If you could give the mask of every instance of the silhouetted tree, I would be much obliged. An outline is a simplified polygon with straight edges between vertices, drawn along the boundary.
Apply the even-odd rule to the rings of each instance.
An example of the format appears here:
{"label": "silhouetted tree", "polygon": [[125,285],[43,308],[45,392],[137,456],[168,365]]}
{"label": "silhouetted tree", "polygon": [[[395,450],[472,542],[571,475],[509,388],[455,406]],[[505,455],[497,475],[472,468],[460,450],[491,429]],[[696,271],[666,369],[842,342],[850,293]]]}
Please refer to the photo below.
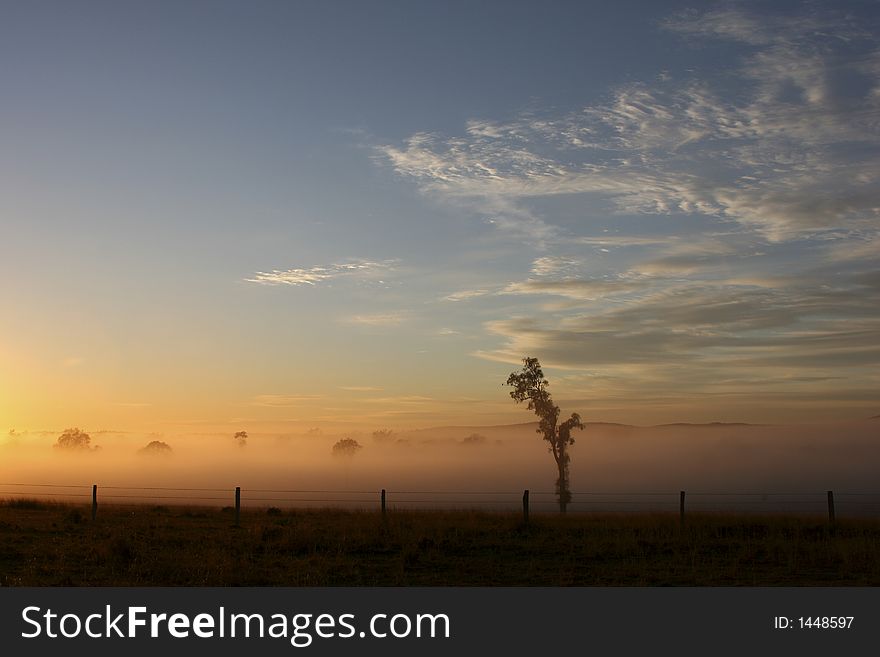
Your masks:
{"label": "silhouetted tree", "polygon": [[388,429],[383,429],[372,432],[372,437],[375,442],[380,443],[391,443],[394,439],[394,435],[392,430]]}
{"label": "silhouetted tree", "polygon": [[539,418],[539,428],[535,430],[543,435],[543,439],[549,443],[549,451],[553,454],[558,470],[558,477],[556,487],[560,511],[564,513],[571,498],[569,483],[569,466],[570,458],[567,448],[574,443],[571,433],[574,428],[583,430],[584,426],[579,415],[573,412],[562,424],[558,424],[560,409],[553,402],[547,388],[550,384],[545,378],[538,359],[527,357],[523,359],[524,365],[520,371],[511,373],[505,384],[514,388],[509,394],[517,403],[528,401],[527,409],[534,411]]}
{"label": "silhouetted tree", "polygon": [[59,436],[54,447],[61,450],[80,451],[87,451],[93,448],[90,447],[91,437],[87,433],[77,428],[68,428]]}
{"label": "silhouetted tree", "polygon": [[234,434],[234,439],[239,447],[244,447],[247,445],[248,433],[245,431],[239,431]]}
{"label": "silhouetted tree", "polygon": [[138,453],[144,455],[170,455],[173,451],[170,445],[162,441],[154,440],[138,451]]}
{"label": "silhouetted tree", "polygon": [[332,450],[332,454],[335,456],[345,456],[350,457],[355,455],[362,447],[357,441],[351,438],[343,438],[333,445]]}

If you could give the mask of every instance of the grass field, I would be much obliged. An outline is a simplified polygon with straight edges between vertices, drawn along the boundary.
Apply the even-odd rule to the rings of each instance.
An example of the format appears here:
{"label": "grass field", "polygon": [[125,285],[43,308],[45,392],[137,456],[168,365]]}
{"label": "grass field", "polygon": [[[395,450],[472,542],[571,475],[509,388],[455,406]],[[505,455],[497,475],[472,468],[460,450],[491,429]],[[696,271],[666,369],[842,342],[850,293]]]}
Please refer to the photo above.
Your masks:
{"label": "grass field", "polygon": [[384,521],[379,513],[332,510],[243,510],[240,527],[235,527],[231,510],[185,507],[102,507],[94,523],[85,507],[26,500],[0,502],[0,586],[149,586],[154,585],[239,586],[659,586],[663,585],[780,586],[880,585],[880,520],[841,521],[832,530],[823,519],[721,515],[689,516],[683,529],[673,515],[536,515],[526,528],[520,515],[469,511],[390,511]]}

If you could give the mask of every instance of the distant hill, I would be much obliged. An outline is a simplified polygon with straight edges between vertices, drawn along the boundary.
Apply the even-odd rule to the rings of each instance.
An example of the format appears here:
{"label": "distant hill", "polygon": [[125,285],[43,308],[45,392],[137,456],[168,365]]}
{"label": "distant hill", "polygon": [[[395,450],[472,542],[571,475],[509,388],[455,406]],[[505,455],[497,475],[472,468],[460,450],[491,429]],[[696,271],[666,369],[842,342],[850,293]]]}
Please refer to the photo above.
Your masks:
{"label": "distant hill", "polygon": [[439,432],[454,431],[458,432],[465,431],[489,431],[522,429],[530,427],[537,427],[538,422],[529,422],[527,423],[518,423],[502,425],[448,425],[409,430],[401,433]]}
{"label": "distant hill", "polygon": [[656,428],[669,427],[694,428],[720,428],[731,427],[768,426],[761,424],[756,424],[737,422],[721,422],[699,423],[686,423],[680,422],[678,423],[673,423],[654,425]]}
{"label": "distant hill", "polygon": [[[453,432],[459,433],[464,432],[478,432],[513,431],[534,430],[538,428],[539,422],[527,422],[502,425],[449,425],[416,429],[400,432],[407,434]],[[585,427],[606,428],[637,428],[633,425],[610,422],[585,422]]]}
{"label": "distant hill", "polygon": [[[682,422],[645,426],[631,425],[622,423],[597,421],[584,423],[586,429],[594,428],[621,429],[660,428],[719,428],[742,427],[760,427],[769,425],[738,422],[724,422],[692,423]],[[417,429],[401,432],[408,434],[431,433],[492,432],[501,431],[521,431],[529,429],[534,430],[538,427],[539,422],[527,422],[502,425],[449,425]],[[870,419],[880,419],[879,415]]]}

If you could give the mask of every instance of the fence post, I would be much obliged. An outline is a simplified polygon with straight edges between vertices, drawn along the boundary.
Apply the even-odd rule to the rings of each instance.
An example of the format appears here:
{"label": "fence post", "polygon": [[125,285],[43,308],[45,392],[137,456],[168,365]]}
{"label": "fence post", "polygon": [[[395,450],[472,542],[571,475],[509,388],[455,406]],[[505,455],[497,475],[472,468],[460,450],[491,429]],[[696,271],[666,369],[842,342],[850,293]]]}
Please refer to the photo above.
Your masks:
{"label": "fence post", "polygon": [[236,527],[240,526],[241,495],[241,488],[236,486],[235,491],[235,525]]}
{"label": "fence post", "polygon": [[522,501],[523,505],[523,516],[524,524],[528,525],[529,521],[529,490],[525,488],[523,495]]}
{"label": "fence post", "polygon": [[683,525],[685,518],[685,501],[686,493],[682,490],[680,493],[680,524]]}
{"label": "fence post", "polygon": [[386,490],[382,488],[380,497],[381,505],[381,512],[383,519],[386,517]]}
{"label": "fence post", "polygon": [[92,502],[91,517],[93,521],[96,519],[97,509],[97,486],[95,483],[92,488]]}
{"label": "fence post", "polygon": [[835,522],[835,512],[833,492],[832,490],[828,490],[827,493],[828,513],[829,517],[829,522],[834,525]]}

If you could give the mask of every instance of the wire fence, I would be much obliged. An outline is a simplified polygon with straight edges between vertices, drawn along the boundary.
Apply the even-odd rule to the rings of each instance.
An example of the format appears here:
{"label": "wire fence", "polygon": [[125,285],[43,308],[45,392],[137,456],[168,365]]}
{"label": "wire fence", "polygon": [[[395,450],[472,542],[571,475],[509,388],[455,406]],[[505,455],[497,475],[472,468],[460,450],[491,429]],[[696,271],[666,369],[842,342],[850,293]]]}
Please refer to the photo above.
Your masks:
{"label": "wire fence", "polygon": [[[231,487],[227,488],[99,485],[93,484],[53,484],[18,482],[0,482],[0,500],[43,499],[74,503],[91,503],[94,515],[98,503],[111,505],[142,504],[235,507],[237,512],[243,507],[373,509],[425,509],[444,510],[463,509],[513,511],[522,508],[525,512],[550,513],[559,511],[558,497],[554,491],[502,490],[464,491],[404,489],[356,490],[253,488]],[[828,515],[832,521],[840,517],[880,517],[880,492],[858,491],[678,491],[574,491],[566,507],[569,513],[680,513],[683,519],[685,512],[714,513],[812,515]]]}

